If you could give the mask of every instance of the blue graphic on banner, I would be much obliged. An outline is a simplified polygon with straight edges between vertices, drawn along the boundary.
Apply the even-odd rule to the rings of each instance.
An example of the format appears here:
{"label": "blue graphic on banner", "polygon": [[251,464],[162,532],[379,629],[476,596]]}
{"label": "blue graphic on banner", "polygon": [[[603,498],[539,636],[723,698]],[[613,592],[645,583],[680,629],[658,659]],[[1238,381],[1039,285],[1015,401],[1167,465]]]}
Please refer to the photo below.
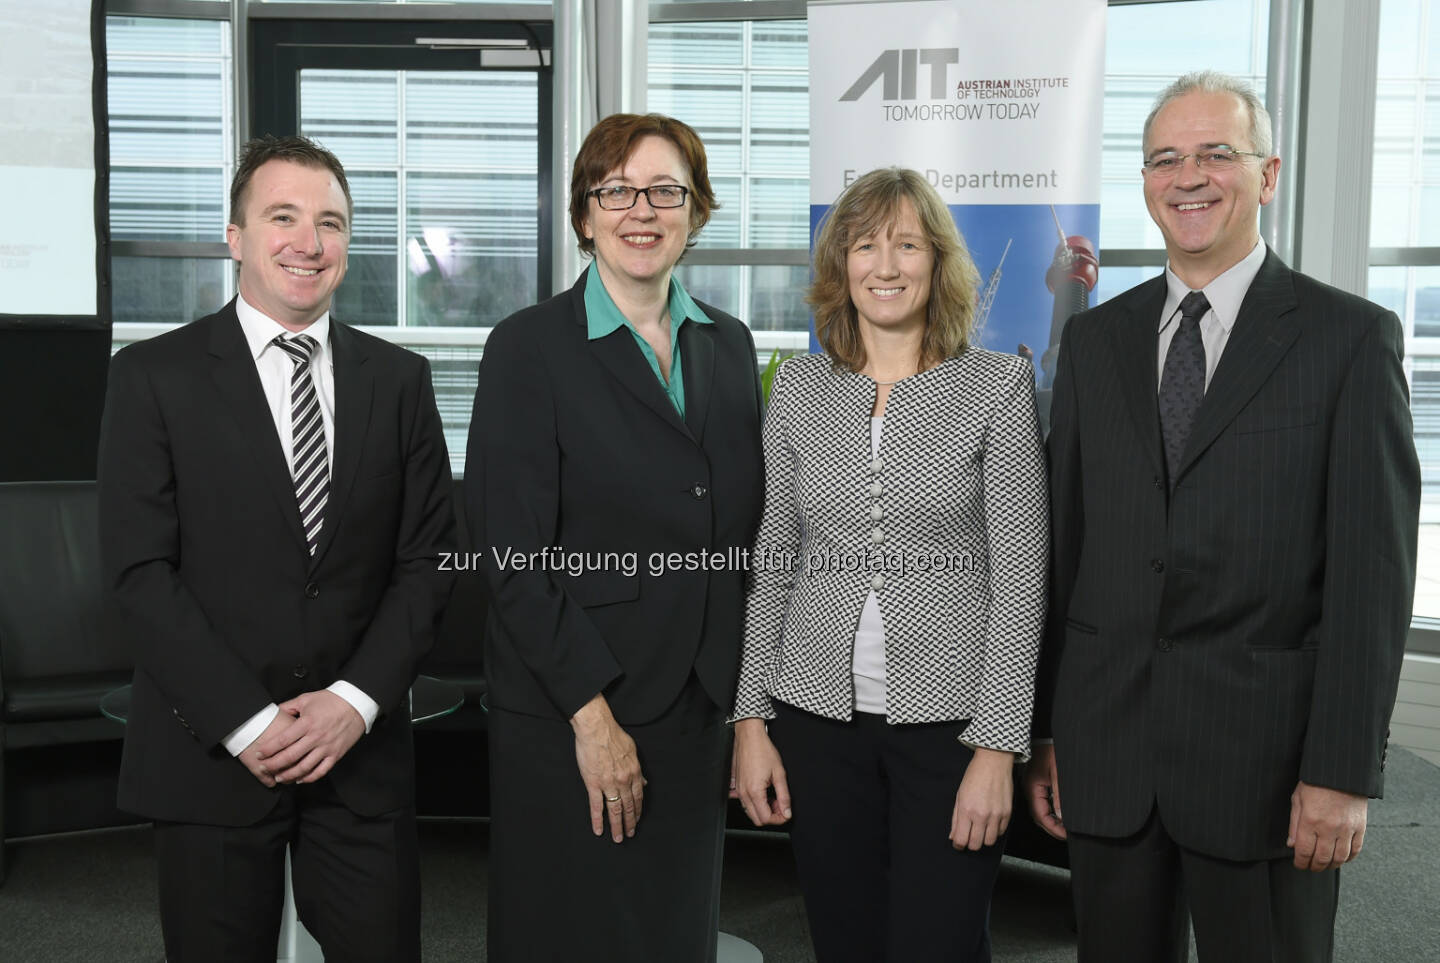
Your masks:
{"label": "blue graphic on banner", "polygon": [[[950,209],[980,273],[980,300],[983,325],[977,341],[985,348],[1015,354],[1023,343],[1031,351],[1039,385],[1049,388],[1061,326],[1070,313],[1090,304],[1089,295],[1094,285],[1095,267],[1078,237],[1089,242],[1088,254],[1098,255],[1099,204],[1061,204],[1051,205],[950,205]],[[1069,266],[1056,264],[1062,233],[1069,239]],[[811,205],[811,238],[829,205]],[[811,351],[820,351],[812,326]],[[1056,283],[1056,292],[1047,285],[1047,273]],[[1063,306],[1057,309],[1057,296]]]}

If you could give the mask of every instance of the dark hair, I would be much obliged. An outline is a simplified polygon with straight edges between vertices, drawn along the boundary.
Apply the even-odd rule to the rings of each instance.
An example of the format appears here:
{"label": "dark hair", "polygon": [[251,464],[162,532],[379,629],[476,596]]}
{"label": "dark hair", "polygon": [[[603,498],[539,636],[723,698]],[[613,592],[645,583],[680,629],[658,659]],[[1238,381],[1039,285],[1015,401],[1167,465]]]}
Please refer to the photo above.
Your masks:
{"label": "dark hair", "polygon": [[594,255],[594,241],[583,234],[589,199],[587,192],[597,186],[610,173],[624,165],[640,140],[648,136],[659,136],[672,142],[689,168],[690,208],[689,246],[693,245],[698,234],[718,205],[709,180],[706,156],[703,144],[697,133],[682,121],[656,113],[642,115],[621,113],[611,115],[599,121],[586,137],[575,159],[570,190],[570,210],[572,225],[580,250],[587,255]]}
{"label": "dark hair", "polygon": [[272,160],[280,160],[311,168],[328,170],[336,179],[345,197],[347,208],[347,229],[352,228],[354,204],[343,166],[333,153],[306,137],[297,135],[279,137],[267,134],[249,140],[242,146],[230,191],[230,222],[243,228],[245,195],[254,174],[262,166]]}
{"label": "dark hair", "polygon": [[927,180],[914,170],[891,167],[868,172],[847,187],[822,219],[814,249],[814,278],[807,300],[814,312],[817,339],[835,364],[856,372],[868,361],[859,330],[858,314],[849,289],[848,254],[853,242],[894,226],[903,201],[909,201],[935,257],[919,363],[922,371],[966,350],[975,329],[979,273],[947,207]]}

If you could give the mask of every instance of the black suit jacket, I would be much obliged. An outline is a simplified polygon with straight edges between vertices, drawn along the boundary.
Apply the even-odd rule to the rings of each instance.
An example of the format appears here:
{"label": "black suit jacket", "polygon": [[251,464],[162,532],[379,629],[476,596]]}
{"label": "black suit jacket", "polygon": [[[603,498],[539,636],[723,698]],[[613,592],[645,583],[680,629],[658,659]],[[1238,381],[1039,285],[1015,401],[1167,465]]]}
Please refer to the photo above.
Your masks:
{"label": "black suit jacket", "polygon": [[[489,698],[495,707],[563,720],[603,690],[618,721],[628,725],[652,720],[669,706],[694,671],[716,705],[728,708],[733,698],[743,606],[739,553],[750,546],[761,505],[760,392],[753,339],[742,322],[702,303],[713,324],[684,323],[679,332],[687,413],[682,421],[626,328],[590,342],[583,294],[589,271],[571,290],[508,318],[492,331],[481,362],[465,470],[467,513],[491,599],[485,646]],[[549,570],[513,561],[553,547],[575,555],[553,557]]]}
{"label": "black suit jacket", "polygon": [[331,320],[336,415],[331,490],[316,555],[309,557],[284,453],[232,301],[220,312],[117,353],[112,363],[98,460],[102,559],[116,623],[133,648],[137,667],[120,780],[120,807],[154,819],[246,826],[266,814],[278,798],[226,751],[220,741],[270,701],[280,702],[344,677],[381,706],[376,724],[333,769],[330,777],[346,806],[367,816],[395,809],[413,800],[413,761],[406,699],[418,662],[430,645],[453,577],[438,570],[440,553],[454,548],[448,458],[425,359]]}
{"label": "black suit jacket", "polygon": [[1248,860],[1284,856],[1290,796],[1298,780],[1370,796],[1380,795],[1385,748],[1413,598],[1420,479],[1403,364],[1403,331],[1394,313],[1290,270],[1269,252],[1247,295],[1200,409],[1168,498],[1157,408],[1157,329],[1167,290],[1163,275],[1071,320],[1062,343],[1051,413],[1052,597],[1041,671],[1037,735],[1053,731],[1064,820],[1072,831],[1115,837],[1138,831],[1156,803],[1166,828],[1181,844],[1218,857]]}

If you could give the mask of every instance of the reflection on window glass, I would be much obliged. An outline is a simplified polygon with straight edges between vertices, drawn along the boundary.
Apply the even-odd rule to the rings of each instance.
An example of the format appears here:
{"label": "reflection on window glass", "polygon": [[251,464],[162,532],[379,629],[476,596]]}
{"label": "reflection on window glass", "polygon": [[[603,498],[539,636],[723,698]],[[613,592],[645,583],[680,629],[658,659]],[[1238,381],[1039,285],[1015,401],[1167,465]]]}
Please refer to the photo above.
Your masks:
{"label": "reflection on window glass", "polygon": [[228,259],[206,258],[114,257],[112,262],[113,320],[118,323],[185,323],[214,312],[233,295],[233,262]]}
{"label": "reflection on window glass", "polygon": [[233,133],[225,124],[231,79],[228,22],[107,17],[107,52],[111,179],[110,200],[112,237],[118,240],[223,241]]}
{"label": "reflection on window glass", "polygon": [[301,72],[301,130],[334,150],[346,167],[357,206],[349,274],[336,296],[337,317],[357,323],[406,326],[489,326],[537,299],[538,86],[535,72],[475,71],[366,71],[309,69]]}

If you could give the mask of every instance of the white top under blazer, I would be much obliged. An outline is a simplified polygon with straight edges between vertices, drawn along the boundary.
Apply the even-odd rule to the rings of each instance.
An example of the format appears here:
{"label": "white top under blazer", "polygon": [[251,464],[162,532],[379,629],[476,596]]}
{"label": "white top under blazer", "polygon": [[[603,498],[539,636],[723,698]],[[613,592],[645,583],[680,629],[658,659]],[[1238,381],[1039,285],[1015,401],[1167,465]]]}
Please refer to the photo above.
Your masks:
{"label": "white top under blazer", "polygon": [[733,718],[774,718],[772,698],[827,718],[850,720],[854,705],[853,647],[862,605],[874,590],[884,622],[886,718],[892,724],[970,719],[963,742],[1027,755],[1036,665],[1045,613],[1049,539],[1045,462],[1035,412],[1033,369],[1024,358],[973,348],[894,385],[888,398],[879,452],[872,458],[870,420],[876,385],[869,377],[835,368],[822,353],[789,359],[776,372],[762,435],[766,481],[764,510],[750,562],[741,661]]}

